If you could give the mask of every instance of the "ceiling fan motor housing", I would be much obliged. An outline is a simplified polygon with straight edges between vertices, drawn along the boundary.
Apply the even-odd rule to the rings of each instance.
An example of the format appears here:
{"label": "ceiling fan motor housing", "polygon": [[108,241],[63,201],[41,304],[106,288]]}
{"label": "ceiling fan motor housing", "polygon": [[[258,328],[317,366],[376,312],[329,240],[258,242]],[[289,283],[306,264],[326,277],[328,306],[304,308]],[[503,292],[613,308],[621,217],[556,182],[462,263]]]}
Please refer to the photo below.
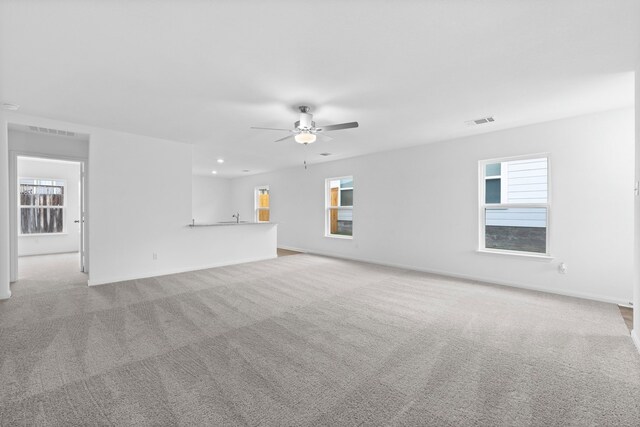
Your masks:
{"label": "ceiling fan motor housing", "polygon": [[315,127],[315,123],[312,120],[312,114],[308,113],[301,113],[300,116],[300,120],[296,123],[296,127],[300,128],[301,129],[310,129],[314,127]]}
{"label": "ceiling fan motor housing", "polygon": [[[302,130],[304,130],[305,129],[301,126],[301,122],[300,121],[296,121],[294,124],[295,128]],[[311,129],[315,128],[315,122],[313,121],[311,121],[311,126],[308,128]]]}

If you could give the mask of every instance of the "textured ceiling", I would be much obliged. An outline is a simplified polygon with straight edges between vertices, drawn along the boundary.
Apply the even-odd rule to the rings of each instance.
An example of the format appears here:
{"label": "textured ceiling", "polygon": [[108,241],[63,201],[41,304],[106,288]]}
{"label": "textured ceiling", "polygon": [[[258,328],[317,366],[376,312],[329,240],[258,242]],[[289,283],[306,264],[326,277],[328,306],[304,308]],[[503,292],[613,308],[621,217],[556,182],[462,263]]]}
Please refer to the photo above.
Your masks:
{"label": "textured ceiling", "polygon": [[[238,176],[246,168],[254,173],[301,164],[306,155],[311,163],[425,143],[548,120],[633,105],[633,72],[639,54],[640,2],[635,0],[369,1],[92,1],[1,1],[0,5],[0,101],[22,105],[19,112],[195,144],[193,173],[208,174],[216,168],[223,177]],[[297,118],[296,105],[311,105],[318,125],[359,120],[361,128],[335,132],[333,141],[316,143],[306,148],[292,142],[271,142],[285,134],[248,129],[252,126],[292,127]],[[496,123],[469,128],[464,121],[494,115]],[[227,160],[222,166],[216,163],[218,156]],[[329,157],[318,156],[323,151],[335,154]]]}

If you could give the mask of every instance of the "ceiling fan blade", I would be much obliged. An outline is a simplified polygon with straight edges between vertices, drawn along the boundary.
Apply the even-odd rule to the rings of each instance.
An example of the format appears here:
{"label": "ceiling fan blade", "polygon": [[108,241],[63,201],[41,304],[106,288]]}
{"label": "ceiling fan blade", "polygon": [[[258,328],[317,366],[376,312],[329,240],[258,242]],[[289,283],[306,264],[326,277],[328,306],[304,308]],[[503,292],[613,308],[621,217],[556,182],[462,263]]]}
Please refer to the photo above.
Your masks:
{"label": "ceiling fan blade", "polygon": [[292,138],[295,136],[292,134],[290,135],[289,135],[285,137],[274,141],[274,142],[278,142],[286,140],[290,138]]}
{"label": "ceiling fan blade", "polygon": [[293,132],[289,129],[274,128],[258,127],[251,127],[251,129],[269,130],[273,130],[282,131]]}
{"label": "ceiling fan blade", "polygon": [[348,122],[350,123],[345,123],[332,125],[324,126],[318,128],[317,131],[322,131],[322,132],[338,130],[352,128],[356,128],[359,126],[358,122]]}

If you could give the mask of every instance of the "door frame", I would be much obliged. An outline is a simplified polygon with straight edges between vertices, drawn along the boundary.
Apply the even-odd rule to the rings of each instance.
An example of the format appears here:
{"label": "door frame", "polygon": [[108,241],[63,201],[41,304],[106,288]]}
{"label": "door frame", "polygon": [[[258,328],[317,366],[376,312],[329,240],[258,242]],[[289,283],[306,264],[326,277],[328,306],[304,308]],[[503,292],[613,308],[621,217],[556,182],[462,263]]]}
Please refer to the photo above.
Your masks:
{"label": "door frame", "polygon": [[85,273],[89,273],[89,193],[89,181],[88,177],[89,163],[88,158],[64,155],[42,153],[38,152],[15,150],[9,150],[9,206],[10,210],[9,214],[10,232],[10,283],[17,281],[18,271],[18,223],[17,212],[18,208],[17,191],[18,180],[17,161],[18,157],[27,157],[78,162],[80,163],[81,199],[85,209],[83,214],[81,205],[81,222],[84,216],[83,230],[81,233],[81,249],[84,248],[84,262],[81,261],[81,266]]}

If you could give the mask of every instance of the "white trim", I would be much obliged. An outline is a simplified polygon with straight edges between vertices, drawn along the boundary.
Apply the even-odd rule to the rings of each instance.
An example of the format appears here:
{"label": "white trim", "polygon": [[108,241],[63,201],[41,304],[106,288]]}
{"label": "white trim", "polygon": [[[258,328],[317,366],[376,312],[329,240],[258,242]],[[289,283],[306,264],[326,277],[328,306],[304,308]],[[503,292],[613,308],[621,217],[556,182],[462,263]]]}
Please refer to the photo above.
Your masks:
{"label": "white trim", "polygon": [[636,348],[640,353],[640,338],[637,333],[635,328],[631,332],[631,336],[632,340],[636,347]]}
{"label": "white trim", "polygon": [[[18,229],[18,238],[28,236],[45,236],[49,235],[54,236],[68,235],[69,223],[67,204],[68,195],[67,188],[68,190],[67,179],[49,178],[38,178],[21,176],[17,176],[16,183],[16,192],[17,190],[16,200],[17,210],[16,214]],[[63,205],[22,205],[21,195],[20,192],[21,180],[45,181],[62,182],[63,192]],[[63,231],[59,232],[43,233],[22,233],[22,224],[21,209],[23,208],[32,209],[62,209],[62,215]],[[43,159],[48,161],[72,164],[76,162],[53,159]],[[30,157],[22,156],[17,156],[17,163],[22,158],[30,159]],[[26,185],[47,186],[40,184],[24,184]]]}
{"label": "white trim", "polygon": [[514,256],[519,257],[536,259],[550,261],[554,259],[554,257],[544,254],[538,254],[531,252],[524,252],[504,250],[490,249],[479,249],[475,252],[482,254],[496,255],[505,256]]}
{"label": "white trim", "polygon": [[334,238],[346,240],[353,240],[354,235],[353,224],[353,218],[352,221],[352,235],[346,235],[332,234],[330,231],[330,223],[329,214],[332,209],[338,211],[342,210],[345,211],[349,210],[353,212],[353,208],[355,201],[352,201],[352,206],[330,206],[331,200],[331,188],[330,186],[332,181],[341,181],[342,179],[349,178],[352,182],[352,186],[343,188],[338,186],[338,194],[340,197],[340,190],[354,190],[354,175],[346,175],[337,177],[325,178],[325,207],[324,216],[325,228],[323,237],[330,238]]}
{"label": "white trim", "polygon": [[288,246],[282,246],[278,245],[276,249],[280,249],[292,251],[296,252],[307,253],[306,250],[299,248]]}
{"label": "white trim", "polygon": [[[265,211],[269,212],[269,219],[271,219],[270,214],[271,201],[270,186],[268,185],[263,185],[254,187],[254,221],[257,223],[267,223],[271,221],[259,221],[259,211]],[[259,195],[260,190],[266,190],[269,197],[269,207],[259,207]]]}
{"label": "white trim", "polygon": [[59,232],[57,233],[42,233],[22,234],[18,233],[18,237],[37,237],[52,236],[56,236],[67,235],[70,233],[66,232]]}
{"label": "white trim", "polygon": [[18,257],[20,258],[24,258],[42,256],[51,255],[70,254],[78,254],[79,256],[79,251],[66,251],[62,252],[48,252],[44,254],[34,254],[22,255]]}
{"label": "white trim", "polygon": [[328,234],[322,237],[328,238],[331,238],[347,240],[353,240],[353,236],[346,235],[332,234]]}
{"label": "white trim", "polygon": [[147,278],[164,276],[169,275],[202,270],[239,264],[261,261],[277,258],[277,253],[276,255],[265,257],[248,258],[229,262],[221,262],[189,268],[168,269],[157,272],[144,273],[132,276],[114,276],[96,281],[88,280],[89,286],[96,286],[126,281],[143,279]]}
{"label": "white trim", "polygon": [[[620,305],[628,304],[628,300],[623,300],[612,297],[580,292],[559,291],[556,289],[534,286],[525,285],[491,278],[461,274],[443,270],[429,269],[410,265],[384,262],[363,258],[346,256],[333,254],[321,251],[310,250],[299,248],[290,248],[293,250],[312,255],[316,255],[362,262],[384,266],[398,268],[439,275],[468,281],[528,290],[563,296],[572,297]],[[284,249],[290,249],[286,247],[279,246]]]}
{"label": "white trim", "polygon": [[[89,239],[90,215],[88,190],[90,185],[88,174],[89,166],[89,159],[84,157],[69,155],[47,154],[47,153],[18,150],[9,150],[9,187],[18,188],[17,164],[19,157],[75,162],[85,166],[83,174],[81,165],[81,181],[84,174],[85,180],[84,188],[82,189],[87,196],[85,201],[86,207],[84,214],[85,239],[86,243],[85,252],[85,273],[89,273],[90,248]],[[17,282],[18,266],[18,210],[10,207],[17,207],[18,203],[17,196],[17,191],[9,191],[9,214],[10,250],[9,254],[10,270],[10,283]],[[30,123],[24,123],[26,126]],[[86,144],[90,144],[89,140]]]}
{"label": "white trim", "polygon": [[[546,257],[552,260],[552,239],[551,234],[552,226],[551,221],[552,191],[550,178],[551,174],[551,154],[548,152],[544,153],[536,153],[528,155],[523,155],[482,160],[478,160],[478,253],[500,253],[508,255],[515,255],[515,253],[520,253],[525,256],[534,257]],[[493,208],[546,208],[546,249],[544,254],[539,254],[532,252],[506,250],[486,248],[485,236],[486,210]],[[495,178],[499,176],[485,176],[486,169],[486,165],[496,163],[533,159],[546,158],[547,164],[547,203],[510,203],[488,204],[485,202],[486,178]],[[506,178],[501,167],[501,195],[502,193]]]}

